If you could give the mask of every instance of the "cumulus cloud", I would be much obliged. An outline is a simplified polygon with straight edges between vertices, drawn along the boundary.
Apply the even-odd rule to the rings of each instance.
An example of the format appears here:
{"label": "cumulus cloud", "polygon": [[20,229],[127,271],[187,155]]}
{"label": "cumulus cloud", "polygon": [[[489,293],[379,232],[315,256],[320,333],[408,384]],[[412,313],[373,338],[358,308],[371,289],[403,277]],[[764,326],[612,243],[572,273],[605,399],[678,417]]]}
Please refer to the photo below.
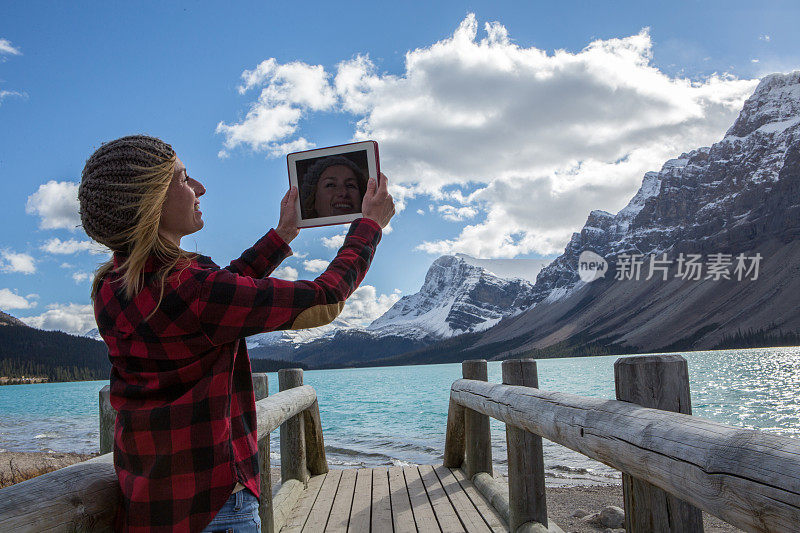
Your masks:
{"label": "cumulus cloud", "polygon": [[451,205],[438,205],[438,211],[444,219],[452,221],[461,221],[475,217],[479,211],[475,207],[471,206],[456,207]]}
{"label": "cumulus cloud", "polygon": [[401,290],[395,289],[392,294],[378,294],[376,288],[370,285],[362,285],[347,299],[345,306],[339,318],[358,326],[366,326],[384,313],[401,298]]}
{"label": "cumulus cloud", "polygon": [[298,278],[298,272],[295,268],[288,266],[278,267],[273,273],[272,276],[277,278],[286,280],[291,281],[296,281]]}
{"label": "cumulus cloud", "polygon": [[230,150],[244,144],[255,150],[265,150],[270,157],[279,157],[289,152],[307,149],[314,145],[303,138],[287,139],[297,131],[299,121],[305,112],[330,110],[336,102],[334,91],[329,82],[329,75],[321,65],[310,65],[297,61],[280,65],[273,57],[262,62],[254,70],[246,70],[241,74],[242,82],[238,89],[240,94],[244,94],[252,89],[261,88],[258,99],[252,103],[244,118],[238,122],[228,124],[222,121],[217,124],[216,132],[223,135],[225,150],[220,155],[225,158]]}
{"label": "cumulus cloud", "polygon": [[78,240],[74,239],[62,240],[58,238],[51,238],[44,242],[40,247],[41,250],[51,254],[59,254],[61,255],[74,254],[82,252],[88,252],[95,255],[110,254],[110,250],[102,244],[88,240]]}
{"label": "cumulus cloud", "polygon": [[[339,62],[331,78],[316,66],[291,64],[293,69],[311,72],[325,103],[314,109],[300,97],[258,98],[250,112],[270,115],[292,109],[290,127],[271,129],[263,135],[250,127],[249,146],[268,152],[279,131],[281,143],[292,142],[305,112],[334,109],[356,116],[355,139],[375,138],[381,142],[381,166],[391,172],[391,194],[403,205],[411,197],[426,195],[443,207],[442,215],[454,219],[478,218],[455,236],[422,244],[419,249],[433,253],[463,252],[484,257],[505,257],[534,252],[549,254],[559,252],[593,208],[616,212],[634,195],[646,171],[658,170],[663,162],[684,152],[717,141],[724,133],[759,80],[740,80],[728,75],[713,75],[699,81],[668,75],[652,65],[652,41],[647,28],[632,36],[591,41],[580,51],[551,51],[517,45],[499,21],[480,25],[472,13],[465,18],[451,36],[406,53],[404,73],[382,74],[367,54]],[[262,74],[255,72],[244,77],[243,91],[266,83],[265,92],[283,95],[281,82],[271,89],[273,73],[282,66],[269,59]],[[463,186],[473,191],[459,199],[453,191]]]}
{"label": "cumulus cloud", "polygon": [[83,271],[77,271],[72,274],[72,277],[76,284],[78,284],[82,283],[86,281],[91,277],[90,273]]}
{"label": "cumulus cloud", "polygon": [[319,259],[312,259],[303,261],[303,267],[307,272],[314,273],[318,273],[324,271],[328,266],[330,262],[325,260]]}
{"label": "cumulus cloud", "polygon": [[36,267],[34,258],[31,255],[23,253],[18,253],[8,250],[0,250],[0,271],[11,273],[15,273],[32,274],[36,272]]}
{"label": "cumulus cloud", "polygon": [[96,324],[92,305],[84,305],[72,303],[65,304],[51,304],[47,306],[47,311],[39,315],[27,317],[21,317],[19,318],[30,326],[47,330],[57,330],[77,335],[82,335],[91,330],[97,327]]}
{"label": "cumulus cloud", "polygon": [[331,249],[339,249],[343,245],[346,233],[341,234],[328,237],[322,237],[321,242],[324,247]]}
{"label": "cumulus cloud", "polygon": [[36,306],[38,302],[32,301],[34,295],[30,295],[26,298],[17,294],[6,288],[0,289],[0,309],[6,310],[19,309],[29,309]]}
{"label": "cumulus cloud", "polygon": [[40,186],[36,192],[27,197],[26,213],[40,216],[39,228],[44,229],[67,229],[74,232],[81,224],[79,213],[78,188],[80,184],[73,182],[51,180]]}

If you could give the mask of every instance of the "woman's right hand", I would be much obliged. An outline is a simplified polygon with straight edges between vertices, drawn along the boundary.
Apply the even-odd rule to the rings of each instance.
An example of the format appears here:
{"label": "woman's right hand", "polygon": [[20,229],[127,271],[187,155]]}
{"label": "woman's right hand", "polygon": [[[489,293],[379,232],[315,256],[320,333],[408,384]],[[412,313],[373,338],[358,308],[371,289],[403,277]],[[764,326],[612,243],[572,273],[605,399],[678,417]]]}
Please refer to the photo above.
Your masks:
{"label": "woman's right hand", "polygon": [[388,180],[382,172],[380,175],[380,186],[377,185],[375,179],[369,179],[362,204],[362,213],[364,218],[368,218],[373,220],[379,224],[381,228],[385,228],[395,213],[395,208],[392,196],[388,193],[387,186]]}

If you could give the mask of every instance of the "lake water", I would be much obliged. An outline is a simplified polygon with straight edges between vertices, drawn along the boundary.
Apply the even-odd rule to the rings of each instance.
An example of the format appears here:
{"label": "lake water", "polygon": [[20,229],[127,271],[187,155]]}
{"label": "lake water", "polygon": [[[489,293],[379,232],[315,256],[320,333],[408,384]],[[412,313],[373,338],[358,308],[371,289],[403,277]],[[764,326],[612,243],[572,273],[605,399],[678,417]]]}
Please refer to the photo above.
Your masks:
{"label": "lake water", "polygon": [[[314,387],[318,395],[328,460],[333,467],[344,467],[441,463],[442,458],[450,385],[460,377],[461,364],[309,371],[305,372],[305,383]],[[683,353],[689,366],[693,414],[722,423],[754,429],[761,429],[800,438],[800,347]],[[98,393],[104,382],[80,382],[1,386],[0,391],[0,450],[98,452]],[[616,356],[538,360],[539,385],[542,389],[610,399],[614,398],[613,366]],[[619,481],[619,473],[570,450],[545,441],[544,448],[548,484],[564,485]],[[505,425],[492,420],[493,454],[497,471],[505,473]],[[489,362],[489,381],[501,382],[501,362]],[[273,465],[278,463],[278,430],[272,434]],[[270,392],[278,391],[277,373],[269,373]]]}

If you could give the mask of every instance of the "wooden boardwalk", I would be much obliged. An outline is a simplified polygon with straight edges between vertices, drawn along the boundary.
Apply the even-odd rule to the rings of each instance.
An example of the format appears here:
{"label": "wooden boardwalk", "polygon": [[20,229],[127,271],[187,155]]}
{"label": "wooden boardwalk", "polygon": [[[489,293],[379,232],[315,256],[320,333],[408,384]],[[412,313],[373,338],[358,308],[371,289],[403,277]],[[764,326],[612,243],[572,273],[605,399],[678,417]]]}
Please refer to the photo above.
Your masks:
{"label": "wooden boardwalk", "polygon": [[459,469],[449,469],[442,466],[422,466],[363,469],[332,470],[326,474],[312,477],[281,531],[296,533],[304,532],[407,533],[508,532],[508,527],[502,518]]}

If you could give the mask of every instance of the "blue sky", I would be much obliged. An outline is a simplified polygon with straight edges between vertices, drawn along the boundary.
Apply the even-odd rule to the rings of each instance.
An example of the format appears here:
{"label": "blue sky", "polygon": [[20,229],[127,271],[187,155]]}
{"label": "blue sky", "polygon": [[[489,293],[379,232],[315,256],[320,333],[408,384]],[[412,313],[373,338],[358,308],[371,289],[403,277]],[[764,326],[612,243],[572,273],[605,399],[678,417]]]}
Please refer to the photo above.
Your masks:
{"label": "blue sky", "polygon": [[[209,189],[201,202],[207,227],[182,242],[226,264],[277,222],[278,202],[287,185],[285,150],[300,146],[322,146],[370,138],[380,142],[383,169],[402,208],[382,242],[365,285],[345,312],[355,321],[368,322],[400,297],[417,291],[432,260],[445,253],[463,252],[477,257],[555,258],[592,209],[619,211],[636,191],[646,170],[657,170],[666,159],[720,139],[763,74],[800,69],[800,39],[796,30],[800,9],[790,2],[664,2],[647,8],[642,2],[550,2],[234,3],[226,7],[204,2],[79,3],[7,2],[0,9],[0,125],[0,308],[37,326],[82,333],[91,327],[89,300],[90,273],[106,255],[94,253],[78,225],[74,191],[86,158],[103,141],[142,131],[170,141],[187,167]],[[281,275],[311,279],[332,256],[343,227],[303,229]]]}

